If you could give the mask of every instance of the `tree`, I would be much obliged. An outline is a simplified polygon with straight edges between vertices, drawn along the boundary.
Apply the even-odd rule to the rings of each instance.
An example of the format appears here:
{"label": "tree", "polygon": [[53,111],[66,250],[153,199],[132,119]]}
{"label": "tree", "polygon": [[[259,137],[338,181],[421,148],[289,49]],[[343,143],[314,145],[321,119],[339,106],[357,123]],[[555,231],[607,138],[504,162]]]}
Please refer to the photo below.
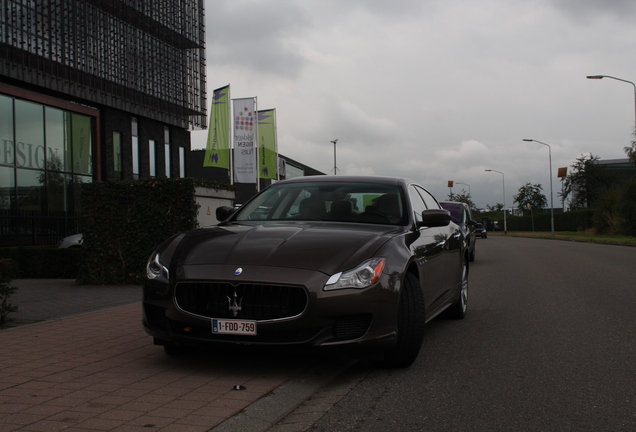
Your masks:
{"label": "tree", "polygon": [[504,206],[500,203],[498,203],[493,206],[489,205],[486,205],[486,207],[490,213],[491,212],[503,211]]}
{"label": "tree", "polygon": [[477,212],[477,209],[474,203],[471,198],[470,193],[466,193],[466,191],[462,189],[462,193],[460,194],[449,193],[448,198],[449,201],[460,202],[467,204],[473,213]]}
{"label": "tree", "polygon": [[[624,150],[631,162],[636,165],[636,139],[635,139],[631,141],[631,146],[624,147]],[[636,129],[633,135],[636,137]]]}
{"label": "tree", "polygon": [[539,183],[534,185],[527,183],[520,188],[517,195],[513,196],[513,199],[520,209],[525,212],[529,208],[537,210],[547,206],[547,200],[545,196],[542,192],[542,187]]}
{"label": "tree", "polygon": [[596,163],[600,157],[591,154],[587,155],[581,155],[571,167],[573,168],[572,172],[565,177],[563,183],[563,191],[559,194],[564,200],[571,196],[570,205],[573,208],[595,208],[600,198],[611,182],[611,175],[607,173],[604,166]]}

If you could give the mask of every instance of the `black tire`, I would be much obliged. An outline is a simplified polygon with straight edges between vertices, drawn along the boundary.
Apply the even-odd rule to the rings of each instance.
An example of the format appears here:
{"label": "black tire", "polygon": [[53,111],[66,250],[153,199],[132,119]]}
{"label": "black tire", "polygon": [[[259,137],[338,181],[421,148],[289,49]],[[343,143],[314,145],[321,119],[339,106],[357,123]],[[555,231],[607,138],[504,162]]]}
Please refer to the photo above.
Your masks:
{"label": "black tire", "polygon": [[457,301],[453,305],[448,308],[448,317],[455,319],[461,319],[465,318],[467,312],[468,304],[468,265],[465,259],[463,263],[461,271],[461,280],[459,293]]}
{"label": "black tire", "polygon": [[385,352],[384,359],[384,366],[394,368],[405,368],[410,366],[414,362],[418,355],[423,341],[425,318],[425,309],[424,296],[419,281],[414,275],[407,273],[404,279],[403,286],[400,295],[397,320],[398,340],[394,348]]}
{"label": "black tire", "polygon": [[474,248],[470,253],[469,257],[470,261],[470,262],[474,262],[475,260],[475,254],[476,252]]}

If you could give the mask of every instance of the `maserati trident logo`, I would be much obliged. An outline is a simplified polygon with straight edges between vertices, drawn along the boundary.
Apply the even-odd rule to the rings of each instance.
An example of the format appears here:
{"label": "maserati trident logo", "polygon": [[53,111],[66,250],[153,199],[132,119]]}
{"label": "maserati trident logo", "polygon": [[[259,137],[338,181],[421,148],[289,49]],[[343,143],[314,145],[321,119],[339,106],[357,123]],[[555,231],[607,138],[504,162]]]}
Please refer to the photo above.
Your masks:
{"label": "maserati trident logo", "polygon": [[234,298],[230,298],[230,296],[227,296],[228,302],[228,307],[231,312],[232,312],[234,317],[237,317],[238,313],[242,309],[241,306],[243,298],[244,297],[238,298],[237,293],[235,290],[233,297]]}
{"label": "maserati trident logo", "polygon": [[239,268],[236,269],[234,273],[234,274],[238,276],[238,275],[242,274],[243,270],[243,269],[239,267]]}

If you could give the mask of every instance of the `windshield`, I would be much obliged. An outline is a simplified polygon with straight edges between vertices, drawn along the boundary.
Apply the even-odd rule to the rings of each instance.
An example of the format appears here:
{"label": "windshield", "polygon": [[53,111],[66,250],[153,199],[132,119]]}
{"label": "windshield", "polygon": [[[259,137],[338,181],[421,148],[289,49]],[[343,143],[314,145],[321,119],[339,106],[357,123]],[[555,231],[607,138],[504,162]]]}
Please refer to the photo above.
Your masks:
{"label": "windshield", "polygon": [[236,214],[233,220],[244,221],[292,220],[307,221],[332,221],[400,225],[406,224],[403,194],[398,186],[385,184],[332,182],[309,182],[305,183],[276,184],[267,189],[244,206]]}

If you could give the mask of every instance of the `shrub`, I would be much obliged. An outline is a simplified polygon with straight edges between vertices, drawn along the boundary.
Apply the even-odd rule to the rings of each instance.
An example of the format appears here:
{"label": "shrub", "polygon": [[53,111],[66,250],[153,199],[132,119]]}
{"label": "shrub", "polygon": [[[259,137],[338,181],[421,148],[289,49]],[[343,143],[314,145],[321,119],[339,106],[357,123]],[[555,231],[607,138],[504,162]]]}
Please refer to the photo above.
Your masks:
{"label": "shrub", "polygon": [[616,186],[610,189],[600,197],[598,209],[595,213],[593,220],[593,225],[596,232],[600,234],[621,235],[623,231],[624,220],[624,216],[620,210],[621,196],[623,192],[623,188]]}
{"label": "shrub", "polygon": [[17,290],[17,288],[13,287],[10,282],[18,274],[18,267],[15,261],[8,259],[0,259],[0,326],[6,322],[8,314],[17,311],[18,307],[10,304],[9,299]]}
{"label": "shrub", "polygon": [[636,177],[633,177],[628,183],[624,185],[618,206],[619,211],[623,218],[623,223],[622,228],[623,234],[636,237],[636,217],[633,216],[636,215]]}
{"label": "shrub", "polygon": [[175,233],[195,228],[197,224],[197,214],[198,206],[195,199],[195,181],[191,179],[164,179],[133,181],[99,182],[82,185],[82,229],[84,238],[77,282],[81,284],[138,284],[142,283],[147,261],[154,248]]}

